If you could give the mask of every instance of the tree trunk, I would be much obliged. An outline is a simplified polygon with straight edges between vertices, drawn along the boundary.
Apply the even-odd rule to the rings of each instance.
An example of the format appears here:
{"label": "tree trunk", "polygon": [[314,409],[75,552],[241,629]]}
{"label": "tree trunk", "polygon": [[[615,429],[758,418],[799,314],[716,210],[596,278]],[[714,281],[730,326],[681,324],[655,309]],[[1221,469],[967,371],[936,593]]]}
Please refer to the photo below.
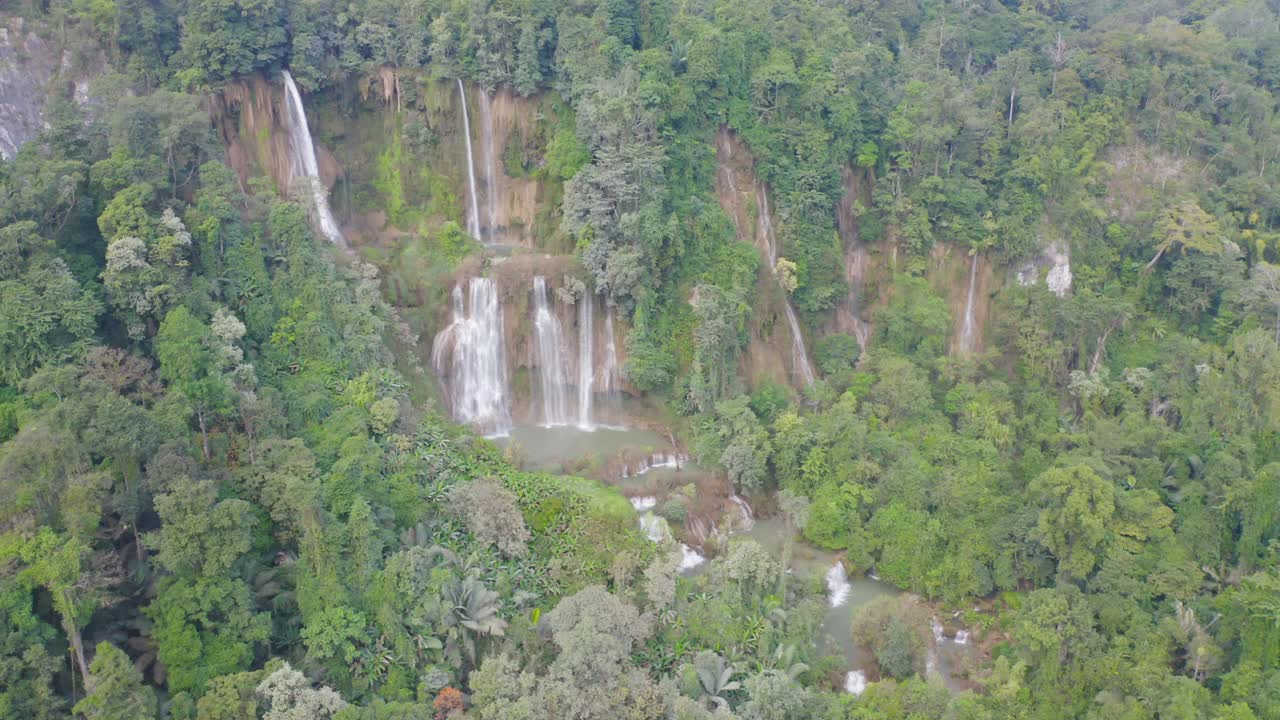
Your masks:
{"label": "tree trunk", "polygon": [[91,690],[91,684],[89,672],[85,656],[82,637],[79,629],[75,627],[73,618],[63,618],[64,626],[72,646],[72,654],[74,662],[78,667],[86,693]]}
{"label": "tree trunk", "polygon": [[197,411],[198,422],[202,437],[202,442],[203,456],[206,461],[210,459],[211,455],[208,436],[206,418],[204,411]]}

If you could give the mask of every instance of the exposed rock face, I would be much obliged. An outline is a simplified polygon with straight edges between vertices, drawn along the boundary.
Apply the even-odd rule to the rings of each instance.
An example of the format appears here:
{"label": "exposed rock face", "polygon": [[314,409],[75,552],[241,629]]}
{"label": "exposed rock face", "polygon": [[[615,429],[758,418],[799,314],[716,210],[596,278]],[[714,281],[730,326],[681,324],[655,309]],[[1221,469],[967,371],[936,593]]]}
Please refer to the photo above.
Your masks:
{"label": "exposed rock face", "polygon": [[[245,185],[254,174],[265,173],[282,192],[287,192],[290,175],[289,143],[284,121],[286,110],[282,88],[259,75],[234,81],[210,98],[210,111],[214,124],[227,151],[228,162]],[[332,176],[325,178],[324,166],[323,153],[317,152],[321,156],[322,180],[328,185],[332,183]]]}
{"label": "exposed rock face", "polygon": [[946,298],[953,320],[950,346],[953,354],[980,354],[985,347],[985,332],[988,322],[991,298],[997,288],[991,262],[986,255],[971,256],[963,247],[938,242],[931,252],[926,276],[932,286]]}
{"label": "exposed rock face", "polygon": [[855,336],[864,352],[870,339],[871,327],[862,296],[870,273],[871,255],[859,235],[855,206],[860,202],[865,205],[869,205],[869,198],[865,197],[860,177],[850,166],[842,168],[842,197],[836,208],[837,229],[842,242],[845,275],[849,290],[847,299],[836,306],[834,316],[834,331]]}
{"label": "exposed rock face", "polygon": [[11,20],[8,27],[0,26],[0,154],[6,159],[12,158],[22,144],[44,129],[44,105],[50,83],[59,64],[57,55],[37,34],[25,30],[22,19]]}
{"label": "exposed rock face", "polygon": [[9,17],[0,12],[0,157],[11,159],[22,145],[46,129],[45,110],[50,98],[60,96],[72,99],[82,105],[87,104],[89,81],[107,67],[104,59],[92,46],[80,48],[86,57],[74,60],[69,53],[43,37],[22,18]]}
{"label": "exposed rock face", "polygon": [[794,337],[787,317],[788,301],[768,266],[771,252],[769,233],[771,229],[761,222],[762,213],[767,212],[768,191],[754,174],[754,159],[745,145],[723,125],[716,137],[717,174],[715,180],[716,193],[722,207],[734,222],[738,239],[761,248],[763,261],[757,282],[757,306],[752,318],[751,337],[745,356],[743,368],[750,383],[754,385],[764,380],[802,388],[806,371],[797,364],[808,361],[803,352],[789,352],[787,348],[803,347],[804,339]]}
{"label": "exposed rock face", "polygon": [[1070,291],[1073,278],[1070,263],[1069,249],[1062,243],[1054,242],[1045,247],[1040,255],[1030,260],[1015,272],[1015,279],[1021,286],[1030,286],[1040,281],[1042,277],[1048,288],[1059,297],[1063,297]]}

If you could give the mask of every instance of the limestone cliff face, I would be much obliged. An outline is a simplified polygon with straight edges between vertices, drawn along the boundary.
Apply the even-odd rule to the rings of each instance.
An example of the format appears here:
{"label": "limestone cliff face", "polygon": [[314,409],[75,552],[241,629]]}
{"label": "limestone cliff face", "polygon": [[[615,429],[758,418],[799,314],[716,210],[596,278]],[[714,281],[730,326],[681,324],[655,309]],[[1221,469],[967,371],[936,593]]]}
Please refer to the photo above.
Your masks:
{"label": "limestone cliff face", "polygon": [[743,361],[743,370],[749,383],[754,386],[765,380],[802,389],[796,354],[790,351],[795,341],[785,315],[787,301],[769,266],[768,230],[763,223],[773,221],[768,213],[769,191],[755,176],[754,159],[746,145],[726,127],[722,126],[716,137],[717,168],[715,190],[721,206],[733,221],[738,240],[749,243],[760,249],[763,260],[756,284],[757,301],[750,326],[750,339]]}
{"label": "limestone cliff face", "polygon": [[[392,246],[408,234],[423,234],[449,220],[465,228],[471,200],[462,101],[456,82],[385,67],[378,71],[303,98],[324,183],[332,191],[331,204],[354,246]],[[465,88],[470,124],[481,239],[490,244],[541,249],[558,249],[558,187],[550,187],[537,173],[545,147],[544,122],[550,111],[542,97],[522,98],[503,88],[491,93],[468,83]],[[252,176],[268,176],[283,191],[290,175],[283,92],[276,79],[257,76],[232,82],[210,98],[210,113],[227,150],[228,160],[245,183]]]}
{"label": "limestone cliff face", "polygon": [[35,27],[23,19],[0,14],[0,156],[10,160],[23,144],[48,127],[44,112],[52,99],[71,99],[83,105],[89,102],[89,83],[107,67],[100,50],[92,45],[82,45],[72,49],[62,47],[51,33]]}

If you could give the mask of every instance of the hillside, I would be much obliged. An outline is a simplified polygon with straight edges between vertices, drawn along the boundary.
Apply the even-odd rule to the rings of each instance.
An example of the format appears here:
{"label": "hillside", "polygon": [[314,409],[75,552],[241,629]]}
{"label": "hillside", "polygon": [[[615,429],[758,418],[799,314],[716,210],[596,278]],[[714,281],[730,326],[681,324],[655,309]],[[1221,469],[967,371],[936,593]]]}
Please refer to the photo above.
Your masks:
{"label": "hillside", "polygon": [[424,0],[405,3],[262,0],[53,0],[0,4],[0,718],[231,720],[526,719],[958,720],[1074,718],[1280,720],[1280,9],[1261,0],[1004,2],[761,0]]}

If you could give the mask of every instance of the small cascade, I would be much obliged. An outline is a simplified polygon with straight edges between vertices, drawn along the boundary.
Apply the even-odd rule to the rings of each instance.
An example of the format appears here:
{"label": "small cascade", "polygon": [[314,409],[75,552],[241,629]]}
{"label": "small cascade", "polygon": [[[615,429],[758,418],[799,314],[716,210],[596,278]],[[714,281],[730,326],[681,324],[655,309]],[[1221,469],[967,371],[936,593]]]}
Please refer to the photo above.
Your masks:
{"label": "small cascade", "polygon": [[309,184],[313,218],[326,238],[333,244],[345,249],[348,247],[330,208],[326,189],[321,181],[316,154],[305,111],[299,91],[289,71],[281,70],[286,92],[288,142],[291,185],[298,181]]}
{"label": "small cascade", "polygon": [[[807,354],[797,317],[784,288],[784,302],[785,314],[792,338],[792,360],[796,370],[800,375],[806,387],[811,386],[815,379]],[[758,220],[760,237],[764,244],[770,272],[776,276],[777,254],[776,242],[767,195],[762,185],[757,190],[757,198],[759,210]]]}
{"label": "small cascade", "polygon": [[936,644],[941,645],[945,640],[945,633],[942,623],[935,617],[931,617],[930,627],[932,635]]}
{"label": "small cascade", "polygon": [[803,378],[806,387],[810,386],[816,381],[808,359],[798,320],[789,299],[784,306],[786,316],[792,337],[793,364],[798,368]]}
{"label": "small cascade", "polygon": [[867,684],[867,679],[866,675],[863,671],[855,670],[847,673],[845,679],[845,691],[854,695],[860,695],[866,690]]}
{"label": "small cascade", "polygon": [[974,349],[974,328],[975,324],[974,305],[978,264],[978,257],[976,254],[972,256],[967,295],[963,319],[962,329],[959,341],[959,351],[963,353],[971,353]]}
{"label": "small cascade", "polygon": [[483,242],[478,205],[478,197],[469,116],[467,96],[462,80],[458,77],[457,84],[461,101],[464,125],[464,132],[469,182],[469,199],[470,211],[468,219],[468,233],[473,237]]}
{"label": "small cascade", "polygon": [[482,146],[484,151],[486,172],[485,183],[485,191],[487,215],[487,243],[495,242],[494,236],[498,226],[497,197],[498,193],[497,182],[499,177],[495,158],[493,121],[491,109],[491,98],[481,87],[480,92],[480,113],[482,140]]}
{"label": "small cascade", "polygon": [[848,580],[843,564],[838,559],[825,575],[825,579],[828,590],[828,600],[831,607],[839,607],[844,605],[848,600],[852,587]]}
{"label": "small cascade", "polygon": [[566,425],[570,423],[567,402],[566,377],[562,360],[565,350],[561,324],[550,307],[545,276],[535,276],[533,280],[534,306],[534,328],[543,411],[543,424],[549,427]]}
{"label": "small cascade", "polygon": [[[650,541],[658,544],[675,541],[667,520],[653,512],[657,504],[657,498],[652,496],[632,497],[629,501],[640,515],[639,522],[640,529]],[[693,548],[683,543],[679,543],[681,553],[680,572],[691,570],[705,562],[706,558]]]}
{"label": "small cascade", "polygon": [[742,498],[735,494],[730,496],[729,500],[739,508],[740,514],[740,525],[739,530],[743,532],[748,532],[754,527],[755,523],[753,511],[749,504]]}
{"label": "small cascade", "polygon": [[658,452],[642,458],[638,461],[624,464],[621,471],[621,477],[624,479],[641,476],[655,469],[674,469],[678,470],[689,460],[684,454],[678,453]]}
{"label": "small cascade", "polygon": [[592,415],[594,376],[594,334],[593,330],[594,298],[587,292],[579,301],[579,320],[578,335],[579,345],[578,368],[578,427],[583,430],[594,430]]}
{"label": "small cascade", "polygon": [[473,424],[489,436],[507,435],[512,427],[508,397],[502,315],[495,280],[488,278],[472,278],[465,298],[460,284],[452,292],[453,318],[449,326],[439,332],[433,340],[432,363],[441,378],[448,378],[448,387],[454,417],[461,422]]}
{"label": "small cascade", "polygon": [[953,641],[958,645],[967,645],[969,640],[970,635],[967,630],[958,630]]}

